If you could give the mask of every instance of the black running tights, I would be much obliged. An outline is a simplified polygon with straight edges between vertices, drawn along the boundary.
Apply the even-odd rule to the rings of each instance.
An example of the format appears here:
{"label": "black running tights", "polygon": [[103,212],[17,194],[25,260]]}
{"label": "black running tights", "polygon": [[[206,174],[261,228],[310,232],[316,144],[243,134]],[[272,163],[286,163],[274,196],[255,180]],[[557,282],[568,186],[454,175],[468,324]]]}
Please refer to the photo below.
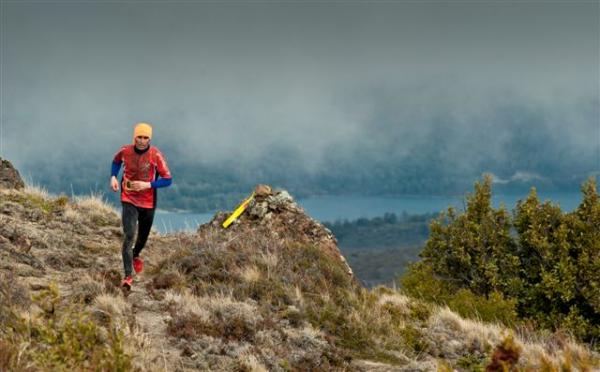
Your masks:
{"label": "black running tights", "polygon": [[[132,262],[133,258],[138,257],[145,245],[152,226],[155,209],[140,208],[128,203],[122,203],[122,218],[124,237],[122,249],[122,253],[125,275],[126,276],[132,275]],[[138,228],[137,238],[132,249],[132,244],[134,239],[136,224]]]}

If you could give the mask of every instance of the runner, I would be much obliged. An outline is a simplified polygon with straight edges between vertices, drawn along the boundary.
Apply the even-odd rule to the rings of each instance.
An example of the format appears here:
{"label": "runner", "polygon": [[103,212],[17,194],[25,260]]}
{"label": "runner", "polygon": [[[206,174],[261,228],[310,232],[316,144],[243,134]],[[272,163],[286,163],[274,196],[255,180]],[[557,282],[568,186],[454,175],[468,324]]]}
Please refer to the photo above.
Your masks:
{"label": "runner", "polygon": [[[125,275],[121,285],[126,289],[131,289],[133,281],[132,270],[139,274],[143,269],[143,261],[139,256],[146,243],[153,221],[157,198],[157,189],[171,185],[172,178],[165,158],[158,148],[150,146],[152,135],[152,127],[146,123],[139,123],[134,127],[133,144],[123,146],[115,155],[112,163],[110,184],[113,191],[117,192],[119,188],[119,182],[117,178],[122,164],[125,166],[121,183],[122,220],[124,235],[122,254]],[[133,247],[136,224],[138,233]]]}

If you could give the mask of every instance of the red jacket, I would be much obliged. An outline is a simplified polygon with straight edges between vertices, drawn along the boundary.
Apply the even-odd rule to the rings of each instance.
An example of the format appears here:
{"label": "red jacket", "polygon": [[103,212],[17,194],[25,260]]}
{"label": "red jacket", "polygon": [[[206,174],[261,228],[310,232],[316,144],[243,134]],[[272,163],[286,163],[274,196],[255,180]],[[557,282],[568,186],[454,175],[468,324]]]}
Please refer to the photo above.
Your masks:
{"label": "red jacket", "polygon": [[114,156],[113,163],[124,164],[124,170],[121,188],[121,201],[129,203],[142,208],[156,208],[156,188],[152,188],[139,191],[129,191],[126,185],[126,181],[143,181],[150,182],[154,181],[159,177],[169,179],[172,177],[166,161],[162,153],[155,147],[151,146],[145,151],[136,151],[135,145],[130,144],[122,147]]}

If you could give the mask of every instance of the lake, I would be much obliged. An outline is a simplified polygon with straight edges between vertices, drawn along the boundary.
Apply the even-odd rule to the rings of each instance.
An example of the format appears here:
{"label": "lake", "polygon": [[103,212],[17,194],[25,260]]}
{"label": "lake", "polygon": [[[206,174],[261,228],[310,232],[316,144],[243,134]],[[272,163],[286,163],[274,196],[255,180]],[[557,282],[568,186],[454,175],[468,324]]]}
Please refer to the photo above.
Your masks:
{"label": "lake", "polygon": [[[304,208],[308,215],[320,221],[332,222],[339,219],[353,220],[362,217],[371,218],[383,215],[388,212],[399,215],[405,212],[409,214],[422,214],[442,211],[451,205],[459,209],[464,209],[462,196],[420,196],[377,197],[357,196],[325,196],[311,197],[297,200],[298,204]],[[164,233],[179,231],[195,231],[199,224],[205,223],[211,220],[215,213],[183,213],[158,210],[155,215],[154,226],[159,232]],[[577,207],[581,200],[581,194],[577,192],[543,192],[539,191],[538,196],[541,201],[549,200],[559,205],[563,211],[571,211]],[[524,199],[527,194],[500,194],[492,196],[493,206],[498,207],[502,203],[511,211],[519,199]]]}

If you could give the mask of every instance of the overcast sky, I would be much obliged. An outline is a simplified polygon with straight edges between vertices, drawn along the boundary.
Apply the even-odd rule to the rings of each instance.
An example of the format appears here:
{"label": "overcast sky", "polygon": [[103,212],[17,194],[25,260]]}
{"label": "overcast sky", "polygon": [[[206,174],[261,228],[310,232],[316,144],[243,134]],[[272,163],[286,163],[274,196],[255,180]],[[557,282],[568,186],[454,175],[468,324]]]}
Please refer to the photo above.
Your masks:
{"label": "overcast sky", "polygon": [[[460,2],[297,2],[59,1],[2,1],[1,56],[2,82],[2,156],[22,166],[32,162],[63,161],[83,153],[96,156],[95,161],[108,161],[119,145],[130,142],[133,124],[144,120],[154,125],[154,144],[172,149],[170,155],[207,163],[235,157],[251,161],[273,146],[288,147],[304,156],[306,168],[317,168],[328,149],[336,148],[350,156],[357,150],[374,158],[390,156],[404,157],[428,143],[431,132],[440,126],[440,120],[454,126],[449,155],[468,164],[476,151],[501,153],[512,136],[497,115],[517,105],[542,118],[536,123],[573,152],[600,158],[600,87],[600,14],[598,1]],[[473,133],[484,134],[485,141],[473,142]]]}

